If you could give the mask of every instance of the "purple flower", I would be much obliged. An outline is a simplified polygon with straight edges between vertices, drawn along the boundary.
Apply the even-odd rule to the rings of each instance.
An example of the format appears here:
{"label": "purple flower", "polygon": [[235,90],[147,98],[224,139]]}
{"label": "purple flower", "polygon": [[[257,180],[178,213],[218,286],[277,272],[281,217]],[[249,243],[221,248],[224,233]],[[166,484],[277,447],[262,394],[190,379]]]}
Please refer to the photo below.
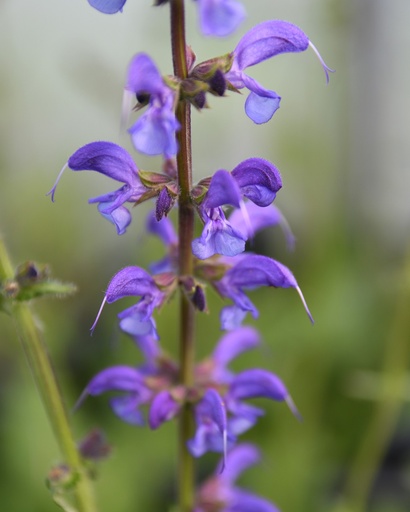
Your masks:
{"label": "purple flower", "polygon": [[111,280],[107,288],[104,299],[91,330],[94,330],[105,303],[111,303],[127,296],[141,296],[140,300],[136,305],[132,306],[121,312],[118,316],[120,319],[120,326],[122,330],[136,338],[149,336],[158,339],[155,322],[152,316],[154,309],[160,306],[165,298],[165,294],[158,288],[153,279],[147,272],[139,267],[133,266],[129,266],[119,271]]}
{"label": "purple flower", "polygon": [[235,482],[242,472],[260,460],[260,454],[256,447],[248,443],[235,446],[228,454],[226,462],[222,459],[214,475],[203,484],[197,493],[196,504],[193,512],[207,512],[211,510],[217,510],[220,512],[279,512],[279,510],[271,503],[262,498],[241,489],[235,486]]}
{"label": "purple flower", "polygon": [[89,170],[95,171],[125,184],[119,189],[110,193],[90,199],[88,203],[99,203],[98,209],[103,216],[115,225],[118,234],[123,234],[131,221],[130,211],[122,205],[127,202],[135,202],[143,196],[148,189],[141,183],[138,173],[138,169],[129,153],[121,147],[111,142],[98,141],[86,145],[77,150],[69,159],[67,163],[60,172],[52,189],[48,193],[54,202],[55,191],[63,172],[67,167],[74,171]]}
{"label": "purple flower", "polygon": [[177,151],[176,132],[180,127],[175,115],[177,97],[175,91],[167,85],[150,57],[143,53],[138,53],[132,60],[128,69],[127,82],[125,88],[125,94],[133,93],[142,104],[148,102],[148,109],[129,130],[134,145],[137,150],[148,155],[156,155],[163,154],[167,159],[176,155]]}
{"label": "purple flower", "polygon": [[209,451],[221,452],[234,445],[238,436],[253,426],[259,417],[265,414],[263,410],[244,402],[244,400],[259,397],[279,401],[286,401],[294,414],[299,415],[283,382],[275,375],[263,369],[255,369],[244,371],[236,375],[227,367],[231,360],[243,352],[255,347],[259,342],[259,333],[251,327],[243,327],[225,334],[218,343],[211,357],[198,365],[195,371],[196,386],[205,390],[204,398],[195,406],[195,415],[197,428],[194,438],[189,441],[188,446],[191,453],[196,457],[200,456]]}
{"label": "purple flower", "polygon": [[[233,0],[197,0],[201,29],[204,35],[219,36],[224,36],[228,35],[234,31],[244,19],[246,15],[244,7],[240,3]],[[122,10],[126,0],[88,0],[89,4],[96,9],[106,14],[114,14]],[[157,0],[157,6],[164,0]]]}
{"label": "purple flower", "polygon": [[240,257],[239,262],[233,265],[226,273],[222,279],[214,283],[214,286],[221,295],[232,300],[235,305],[224,307],[221,312],[221,328],[229,330],[238,327],[248,311],[256,318],[259,314],[255,306],[245,294],[245,290],[252,290],[263,286],[267,286],[285,288],[295,288],[300,296],[306,311],[313,324],[313,319],[307,306],[306,302],[294,276],[288,268],[282,264],[272,259],[265,256],[251,254],[247,254]]}
{"label": "purple flower", "polygon": [[[258,206],[266,207],[275,199],[277,191],[281,188],[282,184],[279,172],[274,165],[267,161],[259,158],[251,158],[242,162],[230,173],[224,170],[217,171],[212,178],[208,191],[199,209],[200,214],[205,224],[201,237],[193,241],[192,246],[193,254],[200,259],[206,259],[215,254],[221,254],[227,256],[234,256],[244,251],[245,247],[245,242],[254,231],[247,212],[242,196],[247,198]],[[223,205],[230,205],[241,210],[247,229],[245,233],[243,229],[234,228],[227,220],[222,209]]]}
{"label": "purple flower", "polygon": [[77,408],[88,395],[96,396],[106,392],[121,392],[121,394],[111,398],[110,405],[113,411],[121,420],[134,425],[144,425],[144,420],[139,407],[147,403],[152,399],[153,393],[151,389],[146,385],[144,373],[137,369],[126,366],[115,366],[106,369],[97,374],[88,384],[83,392],[76,405]]}
{"label": "purple flower", "polygon": [[240,3],[233,0],[197,0],[199,13],[200,24],[202,32],[205,35],[224,37],[232,33],[242,22],[246,16],[245,8]]}
{"label": "purple flower", "polygon": [[176,262],[178,251],[178,238],[172,223],[167,217],[163,217],[159,222],[156,218],[155,212],[151,212],[147,218],[146,226],[148,231],[149,232],[159,237],[167,249],[167,255],[159,261],[150,264],[150,269],[153,274],[156,274],[166,272],[173,272],[176,268]]}
{"label": "purple flower", "polygon": [[[227,418],[225,405],[219,393],[211,388],[206,391],[202,399],[195,407],[195,418],[197,426],[196,432],[194,438],[188,441],[188,449],[194,457],[199,457],[208,451],[221,452],[226,454],[228,443]],[[235,439],[228,439],[233,443]]]}
{"label": "purple flower", "polygon": [[121,11],[126,1],[127,0],[88,0],[89,4],[96,9],[106,14],[113,14]]}
{"label": "purple flower", "polygon": [[319,58],[328,79],[328,72],[332,71],[326,65],[316,49],[302,30],[289,22],[278,20],[262,22],[252,29],[241,39],[233,52],[233,63],[231,69],[225,76],[232,86],[237,89],[247,88],[250,92],[245,104],[246,115],[257,124],[268,122],[279,107],[281,98],[276,92],[266,89],[259,83],[244,72],[247,68],[282,53],[305,51],[310,45]]}

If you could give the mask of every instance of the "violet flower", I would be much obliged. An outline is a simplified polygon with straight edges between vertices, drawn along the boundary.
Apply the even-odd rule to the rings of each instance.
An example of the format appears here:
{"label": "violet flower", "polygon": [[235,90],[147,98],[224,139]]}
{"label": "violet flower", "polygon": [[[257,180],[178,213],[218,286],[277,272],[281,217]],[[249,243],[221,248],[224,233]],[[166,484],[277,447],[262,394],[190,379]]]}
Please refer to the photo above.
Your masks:
{"label": "violet flower", "polygon": [[51,195],[53,203],[57,186],[64,171],[67,167],[74,171],[89,170],[96,171],[124,184],[121,188],[113,192],[90,199],[88,203],[98,203],[98,210],[104,217],[115,225],[118,234],[123,234],[131,221],[131,213],[122,205],[127,202],[135,202],[141,198],[148,189],[141,182],[138,173],[138,169],[129,153],[121,147],[111,142],[98,141],[90,143],[80,148],[69,158],[67,163],[60,172],[54,185],[47,195]]}
{"label": "violet flower", "polygon": [[199,389],[206,389],[203,399],[195,407],[195,415],[197,427],[194,438],[189,441],[188,447],[193,456],[198,457],[209,451],[224,452],[236,442],[237,437],[253,426],[264,411],[258,408],[243,401],[255,397],[267,398],[276,401],[285,401],[295,415],[299,415],[289,394],[283,382],[274,374],[262,369],[255,369],[247,370],[235,375],[227,366],[233,359],[243,352],[254,348],[259,342],[259,334],[253,327],[243,327],[227,333],[219,341],[211,357],[198,365],[195,371],[196,384]]}
{"label": "violet flower", "polygon": [[[193,254],[200,259],[206,259],[215,254],[219,254],[227,256],[234,256],[244,251],[245,247],[245,241],[255,232],[248,216],[242,196],[247,198],[258,206],[265,207],[271,203],[282,186],[282,182],[279,172],[273,164],[260,158],[251,158],[242,162],[230,173],[224,170],[217,171],[212,178],[207,194],[199,208],[199,212],[205,224],[201,237],[193,241],[192,246]],[[247,228],[247,232],[233,227],[226,218],[222,208],[225,204],[241,209]]]}
{"label": "violet flower", "polygon": [[121,12],[123,7],[127,0],[88,0],[88,3],[97,10],[106,14],[113,14],[119,12]]}
{"label": "violet flower", "polygon": [[170,158],[176,155],[177,151],[176,131],[181,128],[175,116],[176,100],[177,102],[176,92],[166,84],[153,61],[147,54],[139,53],[132,60],[128,69],[127,82],[125,88],[125,97],[131,93],[137,96],[137,100],[142,100],[142,104],[148,101],[148,107],[146,111],[129,130],[133,144],[138,151],[150,155],[156,155],[163,154],[165,158]]}
{"label": "violet flower", "polygon": [[233,63],[231,69],[225,76],[232,86],[237,89],[247,88],[250,92],[245,104],[245,111],[249,118],[257,124],[268,122],[279,107],[281,98],[276,92],[267,89],[243,72],[249,67],[282,53],[295,52],[304,52],[310,45],[317,55],[323,67],[328,82],[329,78],[328,72],[334,71],[327,67],[317,50],[303,31],[296,26],[288,22],[279,20],[273,20],[260,23],[254,27],[241,39],[233,52]]}
{"label": "violet flower", "polygon": [[155,322],[152,316],[154,309],[160,306],[165,298],[165,294],[158,288],[153,279],[147,272],[139,267],[134,266],[130,266],[122,269],[112,278],[108,286],[101,306],[91,330],[93,331],[97,323],[105,303],[111,303],[127,296],[141,296],[140,301],[136,304],[119,313],[120,322],[120,326],[122,330],[136,338],[140,337],[151,336],[158,339]]}
{"label": "violet flower", "polygon": [[[228,35],[234,31],[244,19],[246,15],[244,7],[238,2],[234,0],[196,0],[198,4],[198,8],[201,30],[204,35],[218,36],[220,37]],[[96,9],[106,14],[113,14],[121,11],[126,1],[127,0],[88,0],[89,4]],[[161,4],[165,0],[157,0],[156,3]]]}
{"label": "violet flower", "polygon": [[140,426],[144,424],[144,419],[140,407],[148,402],[152,399],[153,393],[145,383],[145,376],[140,370],[126,366],[113,366],[98,373],[88,384],[74,407],[78,408],[88,395],[97,396],[103,393],[112,391],[122,393],[110,399],[110,405],[113,411],[121,420],[131,424]]}
{"label": "violet flower", "polygon": [[221,312],[221,325],[222,329],[229,330],[240,326],[242,321],[249,311],[255,319],[258,315],[258,311],[254,305],[246,295],[244,290],[252,290],[263,286],[267,286],[285,288],[294,288],[298,292],[306,311],[313,324],[313,319],[299,286],[291,271],[284,265],[266,256],[250,254],[244,254],[226,273],[222,279],[214,283],[214,286],[221,295],[232,300],[234,305],[224,307]]}
{"label": "violet flower", "polygon": [[214,475],[205,481],[197,493],[196,502],[194,512],[207,512],[211,510],[218,510],[218,512],[279,512],[278,508],[268,501],[249,492],[235,486],[235,482],[243,471],[260,461],[260,452],[255,446],[248,443],[244,443],[236,446],[228,453],[226,462],[222,460],[216,470]]}
{"label": "violet flower", "polygon": [[235,31],[245,18],[246,16],[246,12],[242,4],[234,0],[197,0],[199,16],[201,30],[204,35],[223,37],[228,35]]}

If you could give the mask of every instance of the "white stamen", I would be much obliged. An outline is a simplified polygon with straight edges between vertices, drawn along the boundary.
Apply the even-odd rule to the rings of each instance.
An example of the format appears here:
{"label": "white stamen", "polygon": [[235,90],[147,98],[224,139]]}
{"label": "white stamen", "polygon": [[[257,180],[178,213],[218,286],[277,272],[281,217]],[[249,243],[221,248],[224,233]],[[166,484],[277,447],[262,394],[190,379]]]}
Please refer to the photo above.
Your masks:
{"label": "white stamen", "polygon": [[56,188],[61,177],[64,171],[68,166],[68,161],[63,167],[59,173],[55,182],[52,188],[46,195],[51,195],[51,199],[53,203],[54,201],[54,197]]}
{"label": "white stamen", "polygon": [[334,74],[335,70],[327,66],[316,47],[315,46],[310,40],[309,43],[309,44],[317,56],[322,66],[326,76],[326,82],[329,83],[329,72]]}
{"label": "white stamen", "polygon": [[287,395],[286,399],[285,397],[285,402],[286,402],[289,408],[295,417],[301,422],[303,421],[303,419],[296,406],[293,400],[290,395]]}
{"label": "white stamen", "polygon": [[307,305],[306,301],[301,290],[299,286],[297,286],[296,289],[301,299],[306,312],[312,324],[314,324],[314,320]]}
{"label": "white stamen", "polygon": [[90,327],[91,335],[92,335],[98,321],[101,314],[103,308],[106,302],[107,298],[106,295],[103,300],[99,310],[96,318],[91,328]]}

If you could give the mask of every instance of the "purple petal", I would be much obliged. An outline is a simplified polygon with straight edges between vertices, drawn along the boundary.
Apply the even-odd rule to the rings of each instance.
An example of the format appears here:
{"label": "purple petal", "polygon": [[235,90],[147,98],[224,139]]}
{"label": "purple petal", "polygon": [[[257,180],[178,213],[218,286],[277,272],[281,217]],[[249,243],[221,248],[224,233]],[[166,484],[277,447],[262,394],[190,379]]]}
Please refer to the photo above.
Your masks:
{"label": "purple petal", "polygon": [[163,422],[168,421],[175,417],[180,410],[181,404],[174,400],[170,393],[164,389],[156,395],[151,404],[149,415],[149,424],[151,429],[155,429],[159,427]]}
{"label": "purple petal", "polygon": [[288,392],[282,381],[275,375],[265,370],[259,369],[253,369],[251,370],[247,370],[235,376],[230,385],[229,393],[233,398],[238,400],[250,398],[262,397],[272,399],[272,400],[283,401],[287,398]]}
{"label": "purple petal", "polygon": [[197,430],[194,438],[188,441],[188,448],[193,456],[198,457],[202,455],[207,451],[223,451],[225,458],[227,447],[227,421],[225,405],[219,394],[213,389],[208,389],[202,399],[195,407],[195,413],[197,426]]}
{"label": "purple petal", "polygon": [[111,142],[102,142],[93,142],[86,145],[77,150],[68,160],[68,167],[74,171],[85,170],[93,170],[105,175],[117,181],[130,184],[137,176],[138,170],[132,158],[126,150],[119,146]]}
{"label": "purple petal", "polygon": [[236,357],[243,352],[251,349],[258,345],[260,341],[260,337],[258,331],[251,327],[243,327],[230,332],[224,335],[219,341],[213,353],[212,358],[214,360],[218,367],[223,369]]}
{"label": "purple petal", "polygon": [[262,124],[268,122],[277,110],[278,110],[281,98],[273,91],[268,91],[271,95],[259,95],[252,91],[248,96],[245,102],[245,106],[244,106],[246,114],[255,124]]}
{"label": "purple petal", "polygon": [[[229,331],[240,327],[243,321],[246,316],[246,311],[234,305],[228,306],[222,308],[220,315],[221,329]],[[256,317],[258,313],[255,307],[254,310],[254,317]]]}
{"label": "purple petal", "polygon": [[218,36],[223,37],[233,32],[245,18],[246,14],[244,7],[239,3],[233,0],[198,0],[198,5],[201,29],[204,35]]}
{"label": "purple petal", "polygon": [[145,424],[144,419],[139,407],[141,404],[141,397],[137,394],[128,394],[130,395],[114,397],[110,401],[110,405],[113,411],[121,420],[133,425],[141,426]]}
{"label": "purple petal", "polygon": [[267,206],[272,203],[276,196],[276,193],[282,188],[282,180],[278,169],[269,161],[259,158],[251,158],[242,162],[232,170],[232,174],[239,186],[242,195],[243,195],[259,206]]}
{"label": "purple petal", "polygon": [[151,317],[152,311],[145,311],[140,307],[141,301],[138,304],[127,309],[121,312],[117,317],[121,319],[119,325],[122,330],[133,337],[137,340],[142,337],[151,337],[157,341],[159,338],[156,328],[155,320]]}
{"label": "purple petal", "polygon": [[110,303],[127,296],[157,295],[161,293],[156,286],[151,276],[146,271],[139,267],[133,266],[122,268],[111,280],[106,291],[106,301]]}
{"label": "purple petal", "polygon": [[111,210],[112,204],[114,203],[101,203],[97,206],[99,211],[103,217],[116,226],[117,234],[120,235],[125,233],[127,228],[131,222],[132,218],[130,212],[124,206],[120,206],[115,209],[110,212],[112,213],[106,213],[106,210]]}
{"label": "purple petal", "polygon": [[240,206],[241,198],[241,192],[235,180],[230,173],[224,170],[218,170],[213,176],[207,193],[204,202],[204,208],[210,209],[219,207],[223,205],[231,205],[238,208]]}
{"label": "purple petal", "polygon": [[148,109],[128,131],[130,135],[135,148],[142,153],[153,156],[155,155],[164,154],[166,158],[170,158],[176,155],[178,148],[176,140],[176,132],[180,126],[174,115],[173,111],[163,107],[153,107],[149,106]]}
{"label": "purple petal", "polygon": [[298,287],[296,280],[291,271],[284,265],[266,256],[249,254],[245,257],[236,265],[229,270],[223,279],[229,280],[232,285],[241,289],[254,289],[263,286],[269,286],[285,288],[291,287],[296,288]]}
{"label": "purple petal", "polygon": [[[255,446],[249,443],[244,443],[236,446],[231,450],[229,452],[227,456],[227,461],[225,471],[219,476],[226,484],[232,485],[242,473],[245,470],[259,462],[260,458],[260,452]],[[220,469],[215,472],[220,475]]]}
{"label": "purple petal", "polygon": [[156,95],[161,94],[168,89],[158,69],[152,59],[146,53],[140,53],[135,55],[131,61],[128,69],[126,89],[138,95],[143,93]]}
{"label": "purple petal", "polygon": [[227,256],[235,256],[245,250],[245,241],[247,237],[236,231],[226,222],[219,224],[217,222],[210,220],[205,226],[201,237],[192,241],[192,251],[195,256],[200,259],[207,259],[215,254],[219,254]]}
{"label": "purple petal", "polygon": [[287,52],[300,52],[306,50],[309,44],[309,40],[302,30],[296,26],[288,22],[279,20],[274,20],[261,23],[252,28],[240,41],[234,51],[234,65],[235,69],[243,70],[247,68],[279,54]]}
{"label": "purple petal", "polygon": [[88,0],[88,3],[93,7],[99,11],[106,14],[113,14],[122,11],[123,7],[127,0]]}
{"label": "purple petal", "polygon": [[108,391],[125,391],[134,392],[139,389],[143,383],[142,377],[139,371],[131,367],[125,366],[113,366],[102,371],[95,376],[89,383],[86,388],[86,393],[95,396]]}
{"label": "purple petal", "polygon": [[[251,202],[244,203],[245,204],[249,219],[254,232],[256,233],[267,227],[273,226],[281,222],[282,218],[280,211],[276,206],[272,205],[265,207],[261,207]],[[229,222],[235,230],[246,234],[246,227],[244,224],[244,218],[241,210],[234,210],[229,218]]]}
{"label": "purple petal", "polygon": [[225,512],[280,512],[280,510],[274,505],[266,500],[251,493],[244,491],[240,489],[236,488],[233,493],[229,505],[225,510]]}

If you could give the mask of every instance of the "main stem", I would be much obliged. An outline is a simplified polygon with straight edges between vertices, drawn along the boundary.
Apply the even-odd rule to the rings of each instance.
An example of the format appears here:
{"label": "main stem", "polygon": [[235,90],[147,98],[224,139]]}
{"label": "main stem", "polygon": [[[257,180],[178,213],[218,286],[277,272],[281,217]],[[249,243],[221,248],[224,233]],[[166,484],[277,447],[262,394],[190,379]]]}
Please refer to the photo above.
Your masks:
{"label": "main stem", "polygon": [[[193,272],[193,259],[191,245],[193,237],[194,223],[194,210],[190,195],[192,183],[191,132],[190,105],[186,102],[179,102],[176,113],[181,128],[177,135],[179,146],[177,161],[179,192],[179,276],[191,276]],[[192,512],[194,504],[194,473],[193,460],[187,449],[187,441],[193,434],[193,418],[191,405],[186,404],[181,412],[179,421],[178,452],[178,499],[180,512]],[[190,387],[193,382],[194,356],[194,320],[195,312],[193,306],[181,290],[180,297],[180,378],[183,386]],[[171,37],[174,72],[175,76],[182,80],[187,77],[184,0],[170,0],[171,14]]]}

